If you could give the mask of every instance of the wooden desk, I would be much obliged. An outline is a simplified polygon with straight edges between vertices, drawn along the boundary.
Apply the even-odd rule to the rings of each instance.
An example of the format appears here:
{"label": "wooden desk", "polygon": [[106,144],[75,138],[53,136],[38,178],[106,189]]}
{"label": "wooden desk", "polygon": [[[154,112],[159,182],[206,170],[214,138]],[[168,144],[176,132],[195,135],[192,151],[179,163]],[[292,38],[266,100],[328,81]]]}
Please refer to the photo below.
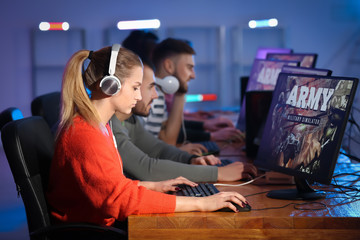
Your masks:
{"label": "wooden desk", "polygon": [[[298,210],[294,208],[294,204],[279,209],[259,210],[260,209],[281,207],[291,203],[302,203],[306,201],[298,201],[280,200],[268,198],[265,193],[249,196],[253,194],[275,189],[290,188],[295,186],[267,185],[259,185],[252,184],[240,187],[217,187],[222,191],[237,191],[246,197],[253,209],[249,212],[232,213],[226,212],[198,212],[167,214],[132,215],[128,219],[128,231],[130,240],[141,239],[217,239],[303,239],[311,240],[316,239],[339,239],[343,240],[352,239],[360,240],[360,204],[359,197],[352,200],[334,197],[344,197],[346,194],[329,193],[326,198],[316,201],[326,204],[326,209],[320,210]],[[248,161],[242,149],[242,144],[235,144],[224,143],[220,144],[221,152],[221,157],[243,161]],[[360,170],[360,163],[350,165],[338,165],[336,172],[354,172]],[[308,205],[303,207],[322,207],[320,206]]]}
{"label": "wooden desk", "polygon": [[[280,207],[290,203],[302,203],[306,201],[294,201],[273,199],[266,197],[266,193],[256,195],[248,196],[247,199],[252,207],[250,212],[231,213],[227,212],[198,212],[167,214],[155,214],[131,216],[128,219],[129,240],[140,239],[258,239],[339,239],[343,240],[350,239],[360,239],[360,202],[358,197],[353,200],[335,197],[344,197],[344,194],[330,194],[324,199],[316,201],[326,204],[326,209],[322,210],[299,210],[295,209],[293,204],[283,208],[267,210],[256,210],[258,209]],[[275,189],[294,187],[293,186],[267,185],[257,185],[252,184],[240,187],[217,187],[223,191],[237,191],[245,196]],[[337,168],[342,168],[342,172],[350,172],[345,169],[351,169],[351,172],[360,170],[360,164],[351,164],[353,165],[339,166]],[[321,206],[308,205],[303,207],[319,207]]]}

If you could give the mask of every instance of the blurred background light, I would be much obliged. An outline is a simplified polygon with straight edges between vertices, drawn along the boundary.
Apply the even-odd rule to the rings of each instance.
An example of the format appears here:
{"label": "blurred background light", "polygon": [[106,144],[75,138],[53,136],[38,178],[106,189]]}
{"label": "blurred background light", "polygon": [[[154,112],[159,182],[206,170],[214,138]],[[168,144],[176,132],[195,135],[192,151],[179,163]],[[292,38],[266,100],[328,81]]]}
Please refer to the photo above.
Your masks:
{"label": "blurred background light", "polygon": [[117,28],[120,30],[139,29],[156,29],[160,27],[160,20],[156,19],[152,19],[148,20],[142,20],[124,21],[119,21],[117,25]]}
{"label": "blurred background light", "polygon": [[39,25],[39,29],[42,31],[65,31],[69,30],[70,26],[68,22],[41,22]]}
{"label": "blurred background light", "polygon": [[248,24],[248,25],[250,28],[254,28],[271,27],[276,27],[278,24],[278,20],[275,18],[270,18],[272,19],[256,20],[250,20]]}
{"label": "blurred background light", "polygon": [[196,102],[209,101],[213,101],[217,100],[217,95],[215,94],[187,94],[185,97],[185,101],[188,102]]}

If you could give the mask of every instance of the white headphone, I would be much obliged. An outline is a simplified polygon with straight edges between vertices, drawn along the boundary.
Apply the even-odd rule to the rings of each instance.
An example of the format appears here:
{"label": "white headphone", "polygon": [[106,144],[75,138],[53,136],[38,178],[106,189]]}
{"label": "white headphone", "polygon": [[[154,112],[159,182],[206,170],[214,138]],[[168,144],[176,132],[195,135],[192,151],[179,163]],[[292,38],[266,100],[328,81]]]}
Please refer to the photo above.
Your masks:
{"label": "white headphone", "polygon": [[111,51],[111,53],[109,65],[109,69],[108,71],[109,75],[103,77],[101,81],[100,82],[100,87],[103,92],[104,93],[109,96],[115,95],[116,94],[120,91],[121,87],[121,83],[119,79],[114,75],[115,73],[117,57],[121,46],[120,44],[113,44]]}
{"label": "white headphone", "polygon": [[179,88],[179,81],[176,77],[169,75],[171,76],[166,76],[166,77],[162,79],[158,78],[156,78],[156,84],[161,87],[162,90],[167,94],[172,94],[176,92]]}

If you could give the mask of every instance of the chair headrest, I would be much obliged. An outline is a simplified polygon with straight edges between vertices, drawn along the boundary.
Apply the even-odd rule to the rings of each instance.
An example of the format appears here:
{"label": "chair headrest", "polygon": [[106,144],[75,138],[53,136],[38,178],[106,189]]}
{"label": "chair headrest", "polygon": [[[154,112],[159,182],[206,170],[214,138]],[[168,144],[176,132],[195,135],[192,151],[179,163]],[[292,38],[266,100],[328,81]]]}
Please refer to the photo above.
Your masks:
{"label": "chair headrest", "polygon": [[51,93],[46,94],[36,97],[31,103],[31,111],[33,116],[42,116],[51,128],[52,127],[58,122],[59,118],[60,108],[60,104],[61,96],[60,92],[53,92]]}
{"label": "chair headrest", "polygon": [[13,107],[10,107],[4,110],[0,113],[0,131],[4,125],[9,122],[23,118],[23,115],[21,111],[17,108]]}
{"label": "chair headrest", "polygon": [[49,127],[42,117],[34,116],[10,122],[3,127],[1,137],[5,153],[15,180],[23,178],[27,178],[39,174],[47,177],[51,163],[52,158],[54,151],[54,138]]}

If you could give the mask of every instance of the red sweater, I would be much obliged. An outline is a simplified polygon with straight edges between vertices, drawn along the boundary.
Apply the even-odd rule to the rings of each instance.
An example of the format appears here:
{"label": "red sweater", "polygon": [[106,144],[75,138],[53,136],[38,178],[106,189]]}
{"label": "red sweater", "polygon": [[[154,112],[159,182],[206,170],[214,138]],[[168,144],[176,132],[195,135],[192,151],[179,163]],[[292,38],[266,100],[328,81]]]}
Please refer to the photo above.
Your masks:
{"label": "red sweater", "polygon": [[79,117],[75,117],[73,125],[67,130],[62,132],[57,142],[53,159],[50,171],[49,184],[47,196],[52,216],[59,221],[68,222],[90,222],[102,225],[112,225],[116,219],[121,221],[133,214],[156,213],[165,213],[174,212],[176,201],[175,196],[152,191],[138,185],[138,181],[133,181],[125,177],[122,172],[122,161],[114,144],[112,136],[109,128],[110,136],[99,129],[96,129]]}

